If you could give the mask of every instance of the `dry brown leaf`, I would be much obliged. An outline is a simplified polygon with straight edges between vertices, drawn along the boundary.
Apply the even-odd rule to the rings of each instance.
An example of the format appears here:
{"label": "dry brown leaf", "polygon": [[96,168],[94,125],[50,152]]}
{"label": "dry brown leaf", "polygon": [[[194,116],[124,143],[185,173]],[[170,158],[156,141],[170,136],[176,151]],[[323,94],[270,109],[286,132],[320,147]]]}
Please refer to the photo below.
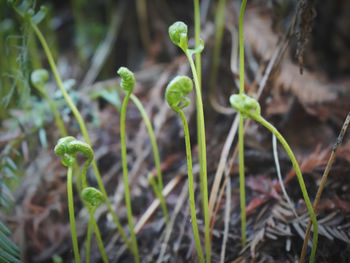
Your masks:
{"label": "dry brown leaf", "polygon": [[[332,101],[337,98],[336,90],[330,85],[326,83],[322,76],[314,74],[306,69],[303,70],[303,75],[300,74],[299,66],[293,63],[288,55],[289,52],[287,50],[285,57],[281,62],[279,67],[279,71],[273,84],[273,87],[279,92],[281,87],[285,91],[289,91],[298,98],[301,103],[305,106],[319,103]],[[251,8],[246,11],[244,25],[244,37],[246,42],[251,46],[253,51],[265,62],[269,60],[274,52],[278,42],[278,35],[272,31],[271,26],[272,23],[271,16],[263,14],[255,8]]]}
{"label": "dry brown leaf", "polygon": [[292,63],[289,58],[284,58],[280,66],[280,72],[276,78],[274,85],[275,88],[278,88],[282,87],[284,91],[289,91],[295,95],[304,106],[314,104],[331,101],[336,99],[337,97],[335,90],[330,88],[322,79],[322,77],[311,73],[304,68],[302,76],[299,71],[299,66]]}

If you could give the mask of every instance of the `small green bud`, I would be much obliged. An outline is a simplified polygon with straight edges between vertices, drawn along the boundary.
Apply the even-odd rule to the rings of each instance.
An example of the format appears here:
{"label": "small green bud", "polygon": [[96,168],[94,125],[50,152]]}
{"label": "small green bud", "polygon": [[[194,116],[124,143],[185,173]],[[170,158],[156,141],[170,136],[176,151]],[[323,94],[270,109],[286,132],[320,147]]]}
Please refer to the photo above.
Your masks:
{"label": "small green bud", "polygon": [[38,69],[34,71],[33,71],[31,75],[31,81],[34,86],[38,89],[44,88],[43,87],[47,82],[49,78],[49,74],[47,70],[45,69]]}
{"label": "small green bud", "polygon": [[256,116],[260,115],[260,106],[257,100],[254,99],[250,97],[245,94],[232,94],[230,98],[230,103],[233,108],[238,111],[242,113],[244,117],[249,117],[254,119],[254,116]]}
{"label": "small green bud", "polygon": [[84,188],[81,194],[81,196],[84,202],[86,202],[89,206],[94,208],[100,206],[104,200],[103,195],[99,190],[93,187],[87,187],[85,188]]}
{"label": "small green bud", "polygon": [[168,30],[170,38],[173,43],[178,46],[184,51],[186,52],[188,46],[187,45],[187,35],[188,31],[187,26],[186,24],[180,21],[173,23],[169,28]]}
{"label": "small green bud", "polygon": [[[168,103],[170,107],[176,111],[184,108],[188,106],[190,102],[190,99],[185,97],[186,95],[192,91],[193,87],[193,83],[191,79],[189,77],[185,76],[177,76],[169,83],[166,89],[165,96]],[[182,102],[183,106],[178,106]]]}
{"label": "small green bud", "polygon": [[134,75],[128,68],[124,67],[120,67],[117,73],[121,76],[122,80],[120,84],[121,87],[125,92],[130,93],[133,91],[135,84],[135,80]]}

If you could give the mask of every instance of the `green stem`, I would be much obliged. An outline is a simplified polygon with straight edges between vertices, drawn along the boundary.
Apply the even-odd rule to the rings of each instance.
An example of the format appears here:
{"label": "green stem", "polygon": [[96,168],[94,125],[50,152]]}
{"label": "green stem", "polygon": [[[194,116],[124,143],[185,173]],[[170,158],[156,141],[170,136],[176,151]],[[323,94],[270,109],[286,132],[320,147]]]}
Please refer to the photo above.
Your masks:
{"label": "green stem", "polygon": [[169,220],[165,199],[162,193],[163,187],[162,172],[161,174],[160,160],[158,148],[154,132],[152,126],[152,125],[142,104],[138,98],[133,94],[131,94],[130,97],[131,99],[137,107],[144,121],[149,134],[152,146],[154,158],[157,174],[158,183],[157,187],[160,194],[159,196],[159,200],[162,208],[166,223],[168,224]]}
{"label": "green stem", "polygon": [[99,229],[94,217],[94,213],[95,209],[93,209],[91,213],[91,219],[95,234],[96,238],[98,244],[102,259],[104,263],[108,263],[109,262],[105,251],[103,243]]}
{"label": "green stem", "polygon": [[286,151],[292,163],[295,170],[304,199],[313,225],[313,234],[312,249],[310,259],[310,263],[314,262],[317,246],[318,236],[318,229],[316,216],[313,207],[309,198],[305,184],[303,179],[302,174],[297,161],[290,147],[286,141],[276,128],[263,118],[264,117],[258,116],[250,116],[251,118],[256,120],[268,129],[272,133],[273,133],[280,142]]}
{"label": "green stem", "polygon": [[90,210],[90,219],[88,225],[87,235],[86,244],[86,263],[90,263],[90,248],[92,232],[92,221],[94,216],[92,212]]}
{"label": "green stem", "polygon": [[72,178],[72,174],[73,166],[69,166],[68,168],[67,177],[67,187],[68,201],[69,215],[71,231],[72,242],[73,244],[73,248],[75,260],[76,263],[80,263],[80,259],[79,252],[77,237],[76,231],[76,227],[74,209],[73,195]]}
{"label": "green stem", "polygon": [[190,207],[190,211],[191,215],[192,225],[196,248],[200,263],[205,263],[199,236],[197,221],[196,216],[195,202],[194,193],[194,184],[192,168],[192,160],[191,153],[190,138],[189,131],[185,115],[184,114],[181,110],[176,111],[180,116],[182,121],[185,135],[186,155],[187,155],[188,177],[189,195]]}
{"label": "green stem", "polygon": [[239,94],[243,94],[244,92],[244,45],[243,30],[243,26],[244,14],[247,1],[248,0],[242,0],[242,2],[239,17],[239,49],[240,63],[239,68],[240,66],[240,83]]}
{"label": "green stem", "polygon": [[131,245],[134,256],[135,262],[139,262],[138,248],[137,243],[136,236],[134,230],[132,215],[132,211],[130,193],[128,178],[127,156],[126,145],[126,131],[125,127],[126,115],[127,106],[131,93],[127,93],[125,97],[122,105],[120,123],[120,132],[121,146],[122,158],[123,178],[124,184],[125,200],[127,211],[127,216],[128,222],[131,238]]}
{"label": "green stem", "polygon": [[[63,96],[75,117],[79,125],[81,131],[86,143],[91,144],[85,124],[80,113],[70,98],[63,86],[62,81],[58,73],[57,68],[50,50],[46,41],[44,37],[39,29],[35,24],[31,23],[31,25],[39,40],[42,45],[55,78],[58,86]],[[107,193],[103,184],[99,170],[95,160],[92,161],[92,166],[95,173],[98,185],[104,197],[108,210],[112,216],[120,235],[121,235],[126,245],[129,247],[129,242],[124,232],[121,224],[115,213],[112,208],[110,201],[109,201]]]}
{"label": "green stem", "polygon": [[[245,183],[244,160],[244,138],[243,117],[240,112],[239,129],[239,171],[240,193],[241,219],[241,230],[242,246],[244,247],[246,244],[246,228],[245,195]],[[244,78],[245,74],[244,61],[244,50],[243,27],[243,21],[246,4],[248,0],[243,0],[241,6],[239,17],[239,39],[240,69],[240,81],[239,94],[244,94],[244,85],[245,87]]]}
{"label": "green stem", "polygon": [[199,81],[197,77],[196,69],[192,58],[190,54],[186,52],[187,57],[189,61],[193,76],[195,85],[196,93],[197,122],[198,128],[197,126],[198,132],[199,157],[200,171],[200,187],[202,199],[202,203],[204,216],[205,228],[205,243],[207,262],[208,263],[210,262],[210,256],[211,252],[209,224],[208,200],[207,177],[207,170],[206,149],[206,145],[203,107],[201,91]]}
{"label": "green stem", "polygon": [[[194,0],[194,10],[195,28],[195,45],[197,48],[200,44],[200,11],[199,0]],[[196,54],[196,65],[198,81],[200,86],[201,86],[201,54],[202,53],[198,52]]]}
{"label": "green stem", "polygon": [[240,112],[239,115],[239,129],[238,133],[239,157],[239,177],[240,197],[241,219],[241,231],[242,247],[246,247],[246,212],[245,191],[245,185],[244,154],[244,128],[243,121],[244,123],[244,118]]}

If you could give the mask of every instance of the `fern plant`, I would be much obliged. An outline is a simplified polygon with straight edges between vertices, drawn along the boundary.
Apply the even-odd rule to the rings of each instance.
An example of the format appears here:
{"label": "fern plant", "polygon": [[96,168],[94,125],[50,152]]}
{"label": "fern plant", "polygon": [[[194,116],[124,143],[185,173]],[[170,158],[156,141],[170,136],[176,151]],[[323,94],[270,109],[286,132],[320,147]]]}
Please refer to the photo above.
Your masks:
{"label": "fern plant", "polygon": [[[17,170],[17,166],[10,156],[13,151],[12,147],[8,146],[3,151],[0,156],[0,210],[8,211],[14,204],[12,194],[9,185],[13,180],[17,180],[16,172]],[[0,262],[13,262],[15,263],[20,262],[20,250],[16,244],[10,239],[11,235],[11,232],[2,221],[0,218]]]}

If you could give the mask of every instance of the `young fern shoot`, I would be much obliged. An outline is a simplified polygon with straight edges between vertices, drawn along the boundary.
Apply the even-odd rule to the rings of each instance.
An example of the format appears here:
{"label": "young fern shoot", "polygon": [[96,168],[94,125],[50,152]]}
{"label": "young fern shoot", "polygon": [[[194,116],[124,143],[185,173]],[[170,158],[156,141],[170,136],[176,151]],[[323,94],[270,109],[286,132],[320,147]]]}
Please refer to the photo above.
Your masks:
{"label": "young fern shoot", "polygon": [[192,56],[203,51],[204,47],[204,42],[201,40],[199,45],[194,49],[189,49],[187,41],[188,37],[187,34],[188,30],[186,24],[182,22],[176,22],[169,27],[169,35],[172,42],[183,50],[188,59],[191,69],[195,85],[196,95],[197,122],[198,136],[198,151],[199,156],[198,156],[200,167],[200,190],[202,198],[202,204],[204,217],[205,229],[205,246],[207,261],[205,262],[209,263],[210,261],[211,248],[210,241],[209,221],[208,200],[207,172],[206,140],[205,133],[204,115],[203,106],[200,83],[195,65]]}
{"label": "young fern shoot", "polygon": [[38,69],[34,71],[33,71],[31,75],[31,80],[32,84],[42,97],[47,100],[54,115],[57,128],[58,128],[61,134],[64,138],[68,134],[63,121],[57,108],[54,102],[45,90],[45,85],[47,82],[49,78],[49,74],[47,70],[43,69]]}
{"label": "young fern shoot", "polygon": [[124,183],[125,200],[127,211],[127,216],[130,234],[131,236],[131,245],[132,251],[134,255],[134,259],[136,263],[140,262],[136,237],[134,230],[134,226],[132,216],[132,211],[130,193],[128,178],[127,156],[126,145],[126,132],[125,125],[127,105],[130,97],[134,88],[135,82],[134,76],[132,72],[128,69],[124,67],[120,67],[117,73],[121,76],[122,80],[120,85],[122,89],[125,93],[125,98],[124,98],[121,110],[120,127],[121,150],[122,156],[123,181]]}
{"label": "young fern shoot", "polygon": [[80,263],[79,249],[78,244],[76,232],[76,226],[74,212],[73,192],[72,181],[73,166],[74,166],[76,159],[76,155],[71,155],[69,152],[69,143],[75,140],[75,137],[70,136],[59,139],[54,149],[56,155],[62,157],[62,164],[68,167],[67,178],[67,189],[68,199],[69,217],[70,221],[71,235],[73,246],[73,250],[76,263]]}
{"label": "young fern shoot", "polygon": [[[33,30],[40,42],[43,48],[52,71],[57,83],[58,87],[62,94],[66,102],[71,110],[77,121],[79,125],[80,129],[85,141],[90,145],[90,140],[85,123],[79,111],[69,96],[66,90],[64,89],[62,81],[57,69],[52,53],[48,44],[47,43],[45,38],[38,27],[38,25],[45,17],[47,11],[45,7],[41,6],[40,10],[36,13],[30,8],[30,4],[27,0],[23,0],[21,4],[17,5],[17,1],[11,0],[7,0],[8,3],[12,8]],[[95,160],[92,161],[92,166],[96,176],[96,178],[99,188],[104,196],[104,197],[108,210],[112,216],[113,220],[115,223],[119,233],[121,236],[125,244],[130,248],[128,239],[125,234],[122,226],[117,216],[113,210],[110,202],[108,198],[106,190],[103,184],[102,180],[97,164]]]}
{"label": "young fern shoot", "polygon": [[90,259],[91,226],[93,226],[98,244],[102,257],[104,263],[107,263],[108,261],[98,227],[94,218],[94,211],[104,200],[103,194],[97,189],[87,186],[86,174],[88,166],[90,165],[94,158],[94,153],[90,145],[84,142],[77,140],[71,136],[67,136],[58,140],[54,150],[57,155],[62,157],[62,163],[66,166],[68,166],[68,173],[67,184],[69,213],[74,253],[76,262],[78,262],[79,253],[75,227],[75,225],[72,184],[72,168],[76,161],[76,157],[79,152],[87,159],[83,165],[82,176],[82,186],[83,184],[82,198],[86,205],[89,211],[90,217],[87,238],[87,246],[86,253],[87,263]]}
{"label": "young fern shoot", "polygon": [[103,195],[99,190],[93,187],[85,187],[82,192],[81,195],[82,200],[84,201],[86,206],[88,207],[90,218],[88,226],[86,246],[86,263],[90,263],[90,248],[92,231],[92,227],[94,229],[97,241],[100,251],[102,259],[104,263],[108,263],[109,262],[105,251],[100,232],[97,224],[94,217],[94,213],[96,209],[96,208],[100,206],[104,200]]}
{"label": "young fern shoot", "polygon": [[286,151],[290,159],[295,170],[302,194],[306,204],[313,226],[313,238],[311,255],[310,259],[310,263],[314,262],[316,252],[318,236],[318,229],[316,216],[312,205],[308,195],[301,171],[298,163],[290,147],[284,138],[273,125],[263,118],[260,114],[260,106],[258,102],[254,99],[244,94],[235,94],[230,96],[230,103],[233,108],[242,114],[243,118],[249,118],[254,120],[258,122],[268,129],[271,133],[275,135]]}
{"label": "young fern shoot", "polygon": [[182,121],[183,126],[185,135],[185,140],[187,160],[188,178],[189,194],[190,210],[192,225],[196,248],[199,260],[201,263],[205,263],[201,244],[200,241],[197,222],[195,205],[194,190],[194,183],[192,169],[192,162],[191,151],[190,138],[188,126],[187,121],[182,109],[186,107],[190,104],[190,99],[185,96],[193,90],[193,84],[191,79],[185,76],[178,76],[173,79],[168,85],[165,94],[166,100],[171,108],[179,115]]}

